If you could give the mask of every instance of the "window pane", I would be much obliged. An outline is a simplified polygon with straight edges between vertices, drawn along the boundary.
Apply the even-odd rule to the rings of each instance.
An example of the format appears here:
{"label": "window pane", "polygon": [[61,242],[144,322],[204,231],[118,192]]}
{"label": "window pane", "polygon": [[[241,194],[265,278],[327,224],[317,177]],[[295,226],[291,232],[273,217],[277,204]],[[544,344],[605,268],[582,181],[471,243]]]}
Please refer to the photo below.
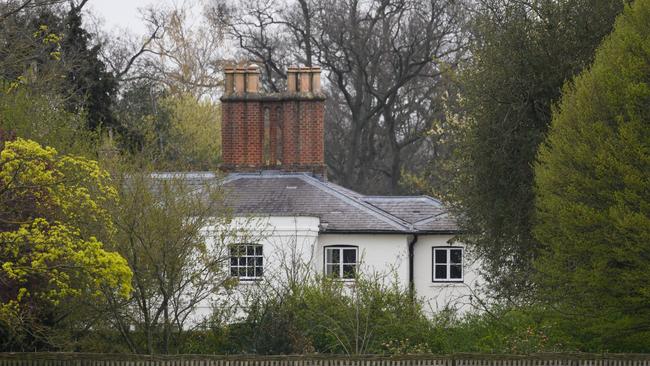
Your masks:
{"label": "window pane", "polygon": [[263,275],[263,267],[259,266],[260,267],[255,267],[256,275],[258,277],[262,277]]}
{"label": "window pane", "polygon": [[435,274],[434,278],[437,279],[447,279],[447,273],[446,275],[447,267],[446,265],[435,265]]}
{"label": "window pane", "polygon": [[451,249],[450,252],[450,263],[459,264],[463,263],[462,262],[462,250],[460,249]]}
{"label": "window pane", "polygon": [[447,250],[445,249],[436,249],[435,252],[435,263],[447,263]]}
{"label": "window pane", "polygon": [[339,249],[328,249],[326,250],[327,256],[327,263],[340,263],[340,253]]}
{"label": "window pane", "polygon": [[343,263],[346,263],[351,264],[356,263],[356,249],[344,249],[343,252]]}
{"label": "window pane", "polygon": [[349,279],[355,277],[355,270],[356,266],[354,265],[343,265],[343,278]]}
{"label": "window pane", "polygon": [[451,265],[450,268],[450,278],[453,279],[461,279],[462,277],[462,266],[460,265]]}
{"label": "window pane", "polygon": [[336,278],[339,278],[339,266],[337,265],[327,265],[326,268],[326,275],[329,276]]}
{"label": "window pane", "polygon": [[246,250],[245,246],[239,245],[234,248],[234,255],[239,257],[240,256],[245,255],[245,250]]}
{"label": "window pane", "polygon": [[230,275],[236,277],[251,277],[253,278],[261,276],[263,263],[262,246],[257,244],[240,244],[229,247],[230,259]]}

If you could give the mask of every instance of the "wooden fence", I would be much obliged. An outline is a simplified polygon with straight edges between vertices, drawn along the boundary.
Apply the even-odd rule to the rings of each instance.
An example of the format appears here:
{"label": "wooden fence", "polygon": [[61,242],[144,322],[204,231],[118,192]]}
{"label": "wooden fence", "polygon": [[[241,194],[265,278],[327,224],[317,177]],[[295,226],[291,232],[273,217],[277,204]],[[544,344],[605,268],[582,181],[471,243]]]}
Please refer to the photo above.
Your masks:
{"label": "wooden fence", "polygon": [[332,355],[298,356],[222,356],[200,355],[152,355],[68,353],[67,353],[0,353],[0,366],[650,366],[650,355],[644,354],[536,354],[519,356],[513,355],[478,354],[431,355],[387,356],[354,356],[348,357]]}

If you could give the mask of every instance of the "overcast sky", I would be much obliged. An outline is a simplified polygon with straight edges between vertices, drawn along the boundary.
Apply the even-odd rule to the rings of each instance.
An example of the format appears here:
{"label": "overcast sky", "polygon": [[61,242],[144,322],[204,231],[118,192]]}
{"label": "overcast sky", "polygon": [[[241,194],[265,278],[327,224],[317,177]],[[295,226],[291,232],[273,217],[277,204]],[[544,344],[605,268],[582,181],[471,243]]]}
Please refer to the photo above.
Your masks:
{"label": "overcast sky", "polygon": [[90,0],[87,5],[88,9],[104,20],[104,28],[108,31],[116,29],[127,29],[134,34],[140,35],[145,33],[146,29],[140,15],[138,9],[145,8],[152,4],[172,4],[172,0]]}

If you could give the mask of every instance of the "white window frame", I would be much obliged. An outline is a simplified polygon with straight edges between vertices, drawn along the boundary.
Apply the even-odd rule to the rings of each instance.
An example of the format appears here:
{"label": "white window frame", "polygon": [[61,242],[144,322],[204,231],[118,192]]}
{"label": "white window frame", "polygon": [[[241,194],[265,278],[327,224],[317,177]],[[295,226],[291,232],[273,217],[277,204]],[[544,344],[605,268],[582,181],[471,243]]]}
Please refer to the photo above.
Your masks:
{"label": "white window frame", "polygon": [[[465,259],[464,247],[456,246],[446,246],[442,247],[432,247],[432,282],[439,283],[451,282],[455,283],[464,282],[464,273],[465,275],[464,266],[464,257]],[[436,265],[446,265],[446,278],[436,278]],[[451,250],[461,250],[461,256],[460,263],[451,263]],[[460,265],[461,273],[460,278],[451,278],[451,265]],[[446,253],[446,262],[442,263],[436,263],[436,251],[442,251],[443,249]]]}
{"label": "white window frame", "polygon": [[[229,246],[229,271],[230,277],[239,279],[241,281],[251,281],[262,280],[264,273],[264,263],[263,248],[262,244],[254,243],[240,243]],[[243,254],[237,255],[233,255],[233,250],[243,250]],[[253,276],[248,276],[248,269],[252,267],[253,269]],[[239,275],[239,269],[245,269],[246,275]],[[253,254],[248,254],[248,248],[253,247]],[[261,265],[257,265],[257,259],[261,259]],[[257,268],[259,268],[263,271],[258,275]],[[233,265],[233,259],[236,259],[237,263]],[[233,269],[235,269],[237,274],[233,275]],[[244,264],[240,264],[242,259],[244,260]],[[248,262],[251,261],[252,265]]]}
{"label": "white window frame", "polygon": [[[359,256],[359,251],[357,246],[349,245],[332,245],[324,247],[324,272],[325,276],[331,277],[337,280],[344,281],[354,281],[358,272]],[[343,250],[354,250],[355,254],[355,262],[353,263],[343,262]],[[335,250],[339,251],[339,263],[328,262],[328,250]],[[343,269],[345,265],[354,265],[354,277],[344,277],[344,273]],[[327,270],[329,265],[334,265],[338,266],[338,277],[334,277],[329,274]]]}

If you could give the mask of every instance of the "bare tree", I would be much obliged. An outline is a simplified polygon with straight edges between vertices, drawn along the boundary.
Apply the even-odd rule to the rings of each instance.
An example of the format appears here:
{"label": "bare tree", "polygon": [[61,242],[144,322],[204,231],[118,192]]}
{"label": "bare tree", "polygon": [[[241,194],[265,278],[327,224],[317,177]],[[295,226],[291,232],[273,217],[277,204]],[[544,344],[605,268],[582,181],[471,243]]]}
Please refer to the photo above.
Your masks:
{"label": "bare tree", "polygon": [[133,295],[127,302],[113,301],[111,309],[111,322],[134,353],[168,353],[181,344],[186,331],[201,324],[199,308],[208,309],[212,299],[228,287],[228,276],[226,264],[229,258],[226,230],[210,231],[210,227],[228,227],[229,217],[224,209],[221,189],[213,182],[193,184],[182,176],[172,174],[153,176],[149,174],[131,172],[120,181],[122,202],[115,212],[115,221],[118,231],[114,248],[127,259],[133,271]]}
{"label": "bare tree", "polygon": [[463,30],[464,7],[462,2],[451,0],[365,0],[298,0],[287,3],[270,0],[249,0],[229,6],[226,0],[215,0],[213,7],[225,15],[221,18],[230,36],[242,48],[244,54],[257,60],[270,75],[266,82],[272,90],[278,90],[285,76],[283,71],[290,62],[310,65],[314,62],[322,65],[326,74],[326,86],[334,112],[327,115],[327,128],[341,131],[328,134],[327,163],[333,178],[345,185],[365,191],[398,191],[403,169],[417,169],[417,162],[431,157],[431,151],[424,150],[433,122],[445,117],[439,105],[445,86],[445,73],[455,68],[465,49]]}
{"label": "bare tree", "polygon": [[[36,9],[60,4],[69,1],[67,0],[8,0],[1,4],[0,5],[0,21],[3,21],[10,17],[23,12],[27,12]],[[86,4],[88,0],[83,0],[77,3],[71,0],[71,5],[80,9]]]}
{"label": "bare tree", "polygon": [[203,97],[213,97],[219,92],[222,82],[221,74],[223,46],[223,33],[218,23],[208,21],[207,17],[216,15],[208,13],[201,15],[197,8],[198,3],[189,1],[169,7],[164,7],[158,4],[145,9],[142,15],[149,35],[142,40],[132,37],[118,37],[112,43],[111,50],[104,56],[122,82],[145,80],[162,85],[166,90],[174,95],[190,94],[199,99]]}

